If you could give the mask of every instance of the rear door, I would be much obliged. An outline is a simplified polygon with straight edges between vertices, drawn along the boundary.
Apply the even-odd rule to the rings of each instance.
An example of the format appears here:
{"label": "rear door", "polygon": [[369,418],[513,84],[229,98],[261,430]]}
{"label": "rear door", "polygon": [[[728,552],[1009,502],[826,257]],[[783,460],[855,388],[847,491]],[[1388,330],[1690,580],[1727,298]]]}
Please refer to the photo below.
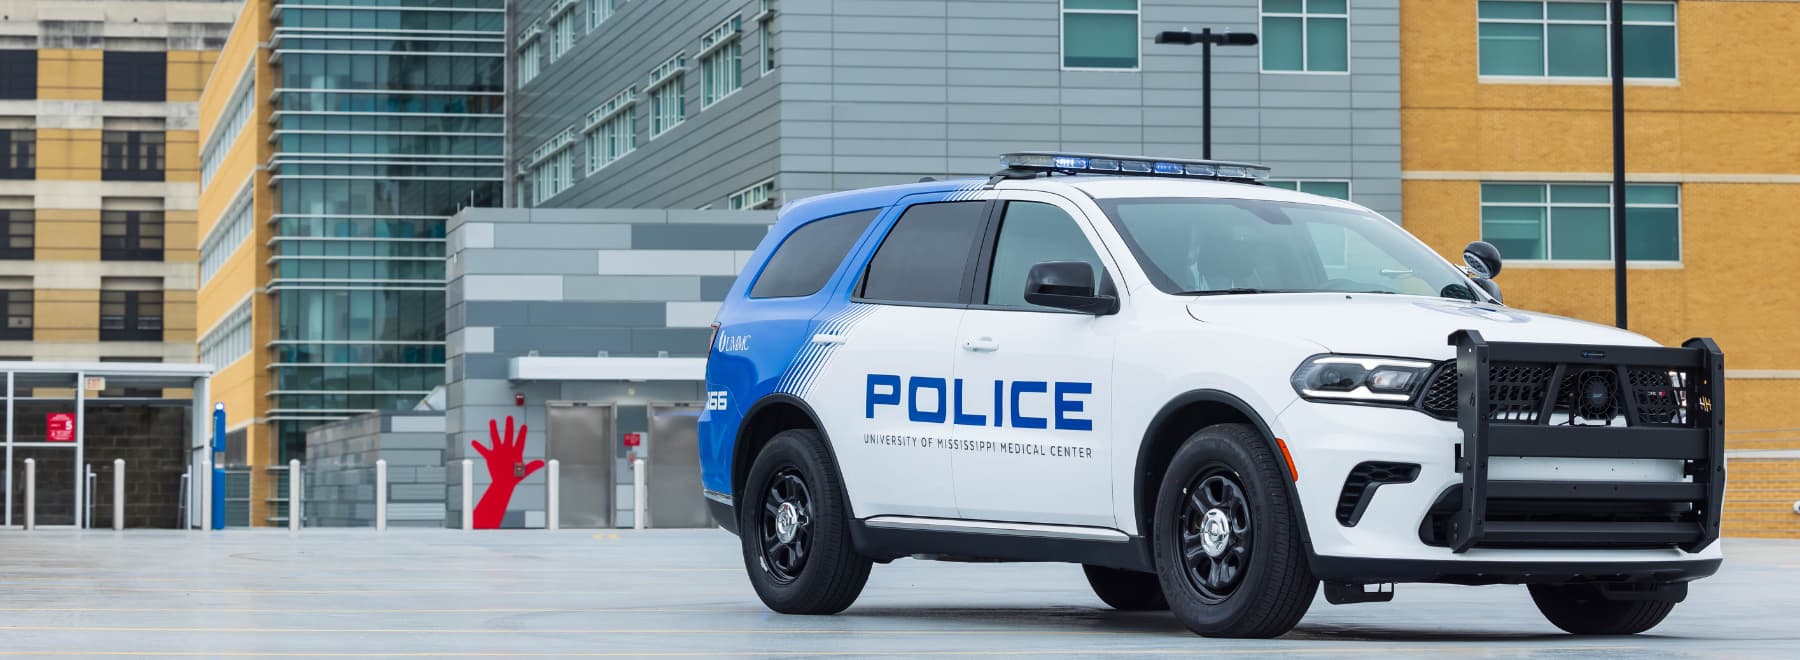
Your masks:
{"label": "rear door", "polygon": [[891,213],[893,218],[843,303],[823,310],[815,324],[810,343],[782,388],[809,402],[828,431],[857,517],[888,514],[947,517],[956,516],[948,431],[948,402],[958,327],[971,293],[970,279],[989,209],[987,201],[944,201],[941,193],[902,200]]}

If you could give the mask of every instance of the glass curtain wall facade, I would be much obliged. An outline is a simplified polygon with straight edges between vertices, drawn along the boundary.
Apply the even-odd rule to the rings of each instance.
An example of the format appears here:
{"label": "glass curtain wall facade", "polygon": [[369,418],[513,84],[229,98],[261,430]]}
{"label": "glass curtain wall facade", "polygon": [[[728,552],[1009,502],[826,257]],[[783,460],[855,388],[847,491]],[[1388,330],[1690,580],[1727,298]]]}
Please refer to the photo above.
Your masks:
{"label": "glass curtain wall facade", "polygon": [[303,455],[306,428],[372,410],[406,410],[444,380],[445,223],[460,207],[498,205],[504,173],[504,0],[283,0],[275,5],[271,56],[281,79],[275,96],[275,155],[269,163],[276,204],[271,221],[276,227],[268,289],[275,301],[274,383],[268,417],[275,424],[277,464]]}

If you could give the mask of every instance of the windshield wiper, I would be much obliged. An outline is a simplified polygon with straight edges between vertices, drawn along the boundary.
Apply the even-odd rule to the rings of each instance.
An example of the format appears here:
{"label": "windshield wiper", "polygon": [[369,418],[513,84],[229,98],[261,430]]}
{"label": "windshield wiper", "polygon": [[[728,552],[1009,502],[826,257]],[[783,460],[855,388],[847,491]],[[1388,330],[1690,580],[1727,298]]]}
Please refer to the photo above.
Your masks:
{"label": "windshield wiper", "polygon": [[1293,293],[1297,291],[1289,290],[1279,290],[1236,287],[1232,288],[1205,290],[1190,290],[1177,292],[1176,295],[1188,295],[1201,296],[1224,295],[1259,294],[1282,293]]}

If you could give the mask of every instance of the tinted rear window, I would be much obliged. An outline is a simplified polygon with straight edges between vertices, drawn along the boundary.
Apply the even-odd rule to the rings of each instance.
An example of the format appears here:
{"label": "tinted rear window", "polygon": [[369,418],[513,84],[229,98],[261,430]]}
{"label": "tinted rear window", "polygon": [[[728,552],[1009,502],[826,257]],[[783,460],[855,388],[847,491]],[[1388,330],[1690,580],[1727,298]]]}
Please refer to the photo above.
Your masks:
{"label": "tinted rear window", "polygon": [[753,298],[802,297],[817,293],[827,282],[869,224],[880,213],[878,209],[827,217],[804,225],[792,232],[771,257],[749,294]]}
{"label": "tinted rear window", "polygon": [[973,254],[983,231],[987,201],[920,204],[911,207],[900,217],[872,259],[864,282],[863,297],[882,301],[954,304],[963,301],[962,292],[973,266]]}

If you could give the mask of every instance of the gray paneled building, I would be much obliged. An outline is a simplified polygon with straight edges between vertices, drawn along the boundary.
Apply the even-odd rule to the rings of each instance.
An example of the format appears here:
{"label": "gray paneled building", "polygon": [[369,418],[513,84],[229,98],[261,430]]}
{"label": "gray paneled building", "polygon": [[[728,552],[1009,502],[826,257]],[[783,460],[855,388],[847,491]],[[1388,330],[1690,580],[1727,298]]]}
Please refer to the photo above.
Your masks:
{"label": "gray paneled building", "polygon": [[1259,32],[1262,45],[1214,49],[1214,157],[1271,163],[1277,175],[1326,194],[1341,194],[1399,220],[1400,169],[1398,0],[564,0],[525,0],[511,4],[513,203],[525,207],[750,208],[835,190],[994,171],[996,154],[1030,147],[1197,157],[1201,154],[1200,48],[1151,43],[1157,31],[1206,28]]}

